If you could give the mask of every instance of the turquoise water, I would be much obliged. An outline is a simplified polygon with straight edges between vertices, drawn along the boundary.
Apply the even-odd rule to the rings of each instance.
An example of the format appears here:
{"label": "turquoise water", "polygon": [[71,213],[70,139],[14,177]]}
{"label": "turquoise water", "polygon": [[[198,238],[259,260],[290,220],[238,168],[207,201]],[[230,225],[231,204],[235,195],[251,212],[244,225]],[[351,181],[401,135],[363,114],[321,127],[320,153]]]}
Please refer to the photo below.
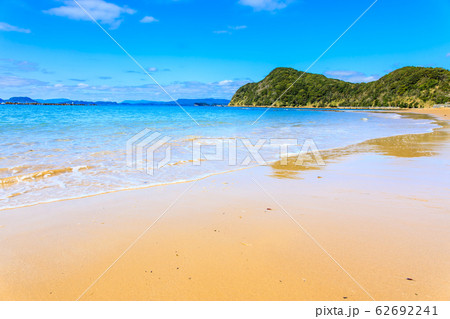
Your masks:
{"label": "turquoise water", "polygon": [[[300,145],[306,139],[313,139],[319,150],[345,146],[373,138],[403,134],[429,132],[434,127],[431,121],[409,119],[396,114],[341,111],[337,112],[293,109],[271,109],[255,125],[251,125],[264,110],[257,108],[202,107],[185,107],[200,127],[177,106],[52,106],[0,105],[0,205],[1,209],[119,190],[194,179],[212,174],[233,170],[241,166],[232,165],[226,160],[201,160],[192,157],[192,142],[202,143],[204,153],[213,153],[213,147],[201,138],[221,138],[226,142],[236,140],[238,164],[247,157],[248,151],[240,141],[246,137],[254,144],[260,139],[298,139]],[[163,150],[170,146],[171,154],[168,163],[150,175],[127,166],[126,157],[126,141],[145,128],[171,138]],[[278,160],[280,155],[279,147],[265,145],[261,150],[262,157],[267,161]],[[300,146],[289,149],[289,153],[296,153]],[[166,153],[162,151],[155,158]],[[257,164],[252,160],[249,165]]]}

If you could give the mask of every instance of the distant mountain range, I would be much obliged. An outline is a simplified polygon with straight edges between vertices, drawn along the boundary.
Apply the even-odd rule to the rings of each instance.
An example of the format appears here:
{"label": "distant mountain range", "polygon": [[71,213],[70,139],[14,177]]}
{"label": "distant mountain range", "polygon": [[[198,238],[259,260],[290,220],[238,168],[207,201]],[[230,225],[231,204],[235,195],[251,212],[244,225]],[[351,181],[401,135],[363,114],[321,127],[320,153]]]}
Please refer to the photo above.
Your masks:
{"label": "distant mountain range", "polygon": [[376,81],[365,83],[352,83],[330,78],[320,74],[304,73],[291,68],[276,68],[268,76],[258,83],[249,83],[237,90],[229,104],[235,106],[269,106],[275,102],[274,106],[309,107],[337,107],[341,106],[366,107],[430,107],[437,104],[444,104],[450,102],[450,71],[442,68],[404,67],[388,74]]}
{"label": "distant mountain range", "polygon": [[[206,105],[228,105],[231,101],[226,99],[220,99],[208,98],[206,99],[179,99],[177,100],[178,104],[182,105],[183,106]],[[157,101],[139,100],[126,100],[121,103],[122,104],[127,104],[160,105],[177,105],[176,103],[172,101],[168,102]]]}
{"label": "distant mountain range", "polygon": [[[28,104],[47,104],[70,105],[139,105],[165,105],[167,106],[176,105],[178,104],[172,101],[168,102],[157,101],[139,100],[127,100],[120,103],[115,102],[101,101],[95,101],[97,102],[74,100],[66,99],[62,98],[58,99],[32,99],[28,97],[12,97],[12,98],[5,100],[0,99],[0,103]],[[177,101],[179,105],[186,106],[205,106],[228,105],[230,102],[230,100],[222,99],[206,98],[208,99],[178,99]]]}

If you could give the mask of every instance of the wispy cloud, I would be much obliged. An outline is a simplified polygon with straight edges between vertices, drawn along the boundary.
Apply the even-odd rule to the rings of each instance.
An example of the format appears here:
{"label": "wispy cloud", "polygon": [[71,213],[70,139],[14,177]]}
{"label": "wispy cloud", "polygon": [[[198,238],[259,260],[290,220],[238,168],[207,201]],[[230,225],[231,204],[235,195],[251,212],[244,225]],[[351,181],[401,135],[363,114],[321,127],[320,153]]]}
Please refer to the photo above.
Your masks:
{"label": "wispy cloud", "polygon": [[48,82],[44,82],[39,80],[26,78],[15,76],[0,76],[0,86],[5,87],[16,87],[37,86],[44,86],[48,85]]}
{"label": "wispy cloud", "polygon": [[213,33],[218,34],[231,34],[231,31],[227,30],[215,30],[217,31],[213,31]]}
{"label": "wispy cloud", "polygon": [[[109,85],[99,85],[83,83],[66,84],[60,83],[48,83],[37,80],[12,76],[0,76],[0,85],[9,90],[4,90],[4,94],[12,96],[26,92],[26,95],[35,98],[44,98],[63,97],[71,99],[82,100],[101,100],[105,98],[109,100],[117,100],[115,101],[134,99],[159,100],[165,100],[166,96],[161,91],[159,87],[155,84],[111,86]],[[165,85],[165,89],[171,94],[177,98],[210,98],[210,97],[230,99],[239,87],[252,81],[249,79],[227,79],[220,81],[207,83],[196,81],[183,81],[173,82]]]}
{"label": "wispy cloud", "polygon": [[79,82],[83,82],[87,81],[83,79],[72,78],[68,80],[71,80],[69,81]]}
{"label": "wispy cloud", "polygon": [[167,72],[171,70],[167,68],[161,69],[160,69],[156,67],[151,67],[147,68],[147,71],[152,73],[161,72]]}
{"label": "wispy cloud", "polygon": [[8,59],[3,58],[1,59],[0,60],[0,70],[4,71],[19,72],[32,72],[39,71],[40,69],[38,64],[34,62],[26,61],[22,60]]}
{"label": "wispy cloud", "polygon": [[108,76],[99,76],[98,78],[102,80],[109,80],[113,78],[109,76]]}
{"label": "wispy cloud", "polygon": [[[225,80],[207,83],[196,81],[181,81],[173,82],[165,86],[166,90],[178,98],[206,98],[210,97],[225,98],[231,98],[238,88],[252,81],[248,79],[235,79],[233,80]],[[93,86],[88,89],[95,91],[108,92],[108,94],[120,97],[121,96],[125,99],[129,99],[129,95],[138,96],[144,99],[158,99],[158,97],[163,97],[159,88],[154,84],[143,84],[145,85],[129,86],[113,86],[115,87],[105,86],[99,87]]]}
{"label": "wispy cloud", "polygon": [[15,26],[9,24],[4,22],[0,22],[0,31],[14,32],[27,33],[31,33],[31,30],[22,28]]}
{"label": "wispy cloud", "polygon": [[146,16],[139,21],[142,23],[151,23],[158,22],[160,21],[155,18],[151,16]]}
{"label": "wispy cloud", "polygon": [[[155,67],[147,67],[146,70],[151,73],[161,72],[165,72],[172,71],[168,68],[164,68],[162,69]],[[124,72],[128,73],[139,74],[144,74],[143,71],[131,70],[127,70]]]}
{"label": "wispy cloud", "polygon": [[325,75],[330,77],[333,78],[345,81],[354,83],[367,82],[375,81],[381,78],[377,75],[368,75],[364,73],[355,71],[343,70],[337,70],[335,71],[328,71],[324,73]]}
{"label": "wispy cloud", "polygon": [[[100,22],[108,25],[112,28],[117,28],[121,23],[123,21],[122,16],[126,14],[133,14],[137,11],[125,6],[121,7],[113,3],[107,2],[103,0],[78,0],[81,6],[85,8],[94,18]],[[63,0],[64,4],[63,6],[52,8],[42,12],[52,15],[64,17],[75,20],[91,20],[82,9],[72,0]]]}
{"label": "wispy cloud", "polygon": [[242,25],[238,26],[229,26],[229,29],[236,30],[240,30],[245,29],[248,27],[245,25]]}
{"label": "wispy cloud", "polygon": [[450,53],[447,53],[446,57],[450,57]]}
{"label": "wispy cloud", "polygon": [[50,71],[49,71],[46,69],[41,69],[41,72],[44,74],[54,74],[54,72]]}
{"label": "wispy cloud", "polygon": [[245,29],[248,27],[245,25],[240,25],[238,26],[228,26],[228,30],[219,30],[213,31],[213,33],[218,34],[232,34],[231,30],[236,31]]}
{"label": "wispy cloud", "polygon": [[18,60],[7,58],[0,58],[0,71],[3,71],[3,74],[7,74],[14,75],[14,73],[27,72],[40,72],[44,74],[53,74],[53,73],[44,68],[41,68],[38,63],[30,61],[22,60]]}
{"label": "wispy cloud", "polygon": [[286,8],[289,3],[293,1],[290,0],[239,0],[239,4],[252,7],[255,11],[274,11]]}

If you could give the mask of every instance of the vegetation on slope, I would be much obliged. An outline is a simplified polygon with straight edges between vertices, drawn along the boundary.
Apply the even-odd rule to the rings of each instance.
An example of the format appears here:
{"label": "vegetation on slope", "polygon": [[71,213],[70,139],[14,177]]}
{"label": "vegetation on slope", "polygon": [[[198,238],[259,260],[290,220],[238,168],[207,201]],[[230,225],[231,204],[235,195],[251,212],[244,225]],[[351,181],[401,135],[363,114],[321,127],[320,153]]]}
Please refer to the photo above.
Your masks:
{"label": "vegetation on slope", "polygon": [[443,104],[450,101],[450,71],[442,68],[404,67],[388,74],[376,81],[365,83],[352,83],[328,78],[323,75],[306,73],[277,101],[284,91],[297,79],[304,73],[291,68],[276,68],[266,78],[259,82],[246,84],[237,91],[229,104],[235,106],[270,106],[276,101],[275,106],[335,107],[339,106],[370,107],[392,106],[397,107],[428,107],[437,104]]}

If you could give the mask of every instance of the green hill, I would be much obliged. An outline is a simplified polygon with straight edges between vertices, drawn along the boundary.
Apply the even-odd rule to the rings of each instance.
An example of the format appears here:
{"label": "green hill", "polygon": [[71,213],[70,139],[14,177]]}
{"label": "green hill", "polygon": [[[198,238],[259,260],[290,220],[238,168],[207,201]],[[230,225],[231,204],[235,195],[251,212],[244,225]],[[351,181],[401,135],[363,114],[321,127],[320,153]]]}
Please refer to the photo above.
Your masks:
{"label": "green hill", "polygon": [[[442,68],[404,67],[388,74],[376,81],[365,83],[352,83],[328,78],[323,75],[306,73],[276,102],[275,106],[281,106],[330,107],[344,106],[363,107],[379,107],[384,106],[407,107],[428,107],[438,104],[443,104],[450,101],[450,71]],[[259,82],[246,84],[237,90],[230,103],[233,106],[270,106],[303,72],[290,68],[275,68],[266,78]]]}

